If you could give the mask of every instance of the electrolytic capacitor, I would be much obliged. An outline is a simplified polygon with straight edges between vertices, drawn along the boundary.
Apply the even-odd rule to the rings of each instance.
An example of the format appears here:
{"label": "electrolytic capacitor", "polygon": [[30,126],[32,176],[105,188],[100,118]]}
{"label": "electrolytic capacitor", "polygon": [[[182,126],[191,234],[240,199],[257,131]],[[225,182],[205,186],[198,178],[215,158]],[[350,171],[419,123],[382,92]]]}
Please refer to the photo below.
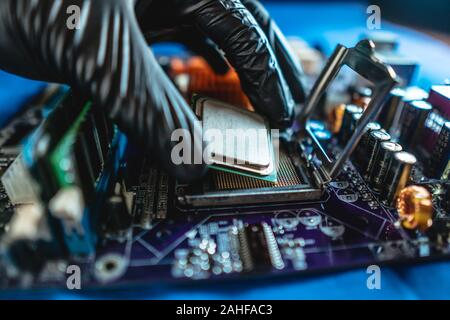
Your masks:
{"label": "electrolytic capacitor", "polygon": [[352,135],[351,126],[353,113],[354,114],[362,113],[362,109],[358,106],[351,104],[350,105],[346,105],[343,116],[342,123],[339,133],[338,138],[340,144],[345,144],[351,136]]}
{"label": "electrolytic capacitor", "polygon": [[406,185],[409,182],[412,168],[416,164],[417,160],[413,154],[403,151],[394,154],[394,156],[392,160],[385,178],[383,186],[383,190],[381,194],[381,198],[384,203],[390,206],[395,206],[395,201],[398,197],[401,191]]}
{"label": "electrolytic capacitor", "polygon": [[383,130],[376,130],[370,132],[368,141],[365,153],[363,157],[363,163],[361,169],[363,170],[365,179],[368,180],[369,176],[381,143],[390,140],[391,136]]}
{"label": "electrolytic capacitor", "polygon": [[389,141],[381,143],[371,170],[370,177],[370,183],[373,191],[378,192],[382,191],[384,181],[389,168],[391,162],[395,153],[402,151],[402,146],[397,143]]}
{"label": "electrolytic capacitor", "polygon": [[354,152],[353,159],[356,166],[360,167],[363,160],[362,158],[366,156],[366,150],[369,137],[371,131],[378,130],[382,129],[381,128],[380,124],[376,122],[370,122],[365,128],[364,133],[359,142]]}
{"label": "electrolytic capacitor", "polygon": [[[397,109],[392,113],[391,123],[382,124],[393,137],[398,137],[399,133],[401,129],[401,124],[400,119],[403,113],[404,105],[408,102],[418,100],[426,100],[429,94],[422,89],[418,87],[408,87],[403,89],[393,89],[394,95],[398,95],[398,97],[394,97],[394,101],[391,101],[393,104],[388,107]],[[401,101],[398,100],[401,98]],[[398,102],[398,104],[395,103]]]}
{"label": "electrolytic capacitor", "polygon": [[354,90],[352,94],[352,103],[364,109],[366,109],[369,104],[371,100],[372,93],[372,89],[370,87],[362,86],[357,86]]}
{"label": "electrolytic capacitor", "polygon": [[405,90],[398,88],[394,88],[390,93],[386,102],[383,106],[380,114],[378,118],[378,121],[382,127],[387,129],[389,133],[392,126],[397,112],[401,107],[403,103],[403,98],[405,94]]}
{"label": "electrolytic capacitor", "polygon": [[407,87],[405,90],[405,94],[403,99],[405,102],[419,100],[426,100],[428,97],[428,93],[419,87]]}
{"label": "electrolytic capacitor", "polygon": [[350,130],[350,137],[352,136],[355,131],[358,124],[363,114],[364,113],[356,113],[351,116]]}
{"label": "electrolytic capacitor", "polygon": [[[428,174],[430,178],[445,178],[445,170],[448,165],[450,161],[450,121],[444,122],[444,124],[439,134],[439,136],[430,158],[430,164],[428,168]],[[448,172],[447,177],[448,179]]]}
{"label": "electrolytic capacitor", "polygon": [[402,114],[399,125],[400,127],[398,142],[407,150],[414,146],[418,139],[417,138],[419,137],[426,120],[432,109],[431,105],[425,101],[415,100],[417,101],[406,102],[404,105]]}

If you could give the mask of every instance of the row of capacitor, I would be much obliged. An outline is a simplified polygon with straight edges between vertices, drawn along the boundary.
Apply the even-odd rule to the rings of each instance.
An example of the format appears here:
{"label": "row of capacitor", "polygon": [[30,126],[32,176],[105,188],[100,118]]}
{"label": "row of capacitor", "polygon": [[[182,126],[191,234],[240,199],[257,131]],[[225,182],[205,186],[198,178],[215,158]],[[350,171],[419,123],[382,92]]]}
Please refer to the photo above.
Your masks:
{"label": "row of capacitor", "polygon": [[[441,94],[439,102],[439,110],[432,105],[427,93],[417,88],[402,89],[396,88],[391,93],[377,121],[367,124],[365,132],[352,155],[352,162],[358,169],[366,182],[384,204],[392,207],[396,206],[400,215],[404,214],[404,226],[425,229],[430,226],[432,213],[431,194],[423,187],[413,186],[405,187],[411,183],[411,173],[418,160],[413,153],[420,154],[424,172],[427,177],[444,181],[442,185],[444,189],[444,207],[448,207],[450,196],[448,181],[450,168],[450,122],[445,120],[445,116],[440,118],[438,137],[433,142],[425,128],[432,117],[432,112],[445,111],[450,110],[448,98]],[[360,119],[365,105],[357,102],[368,102],[363,100],[353,100],[354,104],[349,104],[344,106],[341,125],[337,137],[340,144],[345,145],[353,133]],[[426,157],[421,153],[427,148],[427,144],[432,144]],[[438,90],[449,90],[449,86],[439,86]],[[436,95],[433,87],[430,94]]]}
{"label": "row of capacitor", "polygon": [[[374,192],[378,193],[380,199],[386,204],[394,207],[396,198],[409,181],[412,168],[417,162],[416,157],[411,153],[405,151],[400,143],[392,141],[391,135],[377,122],[371,122],[365,127],[365,132],[352,155],[353,164],[357,167],[365,180]],[[351,104],[345,106],[344,114],[341,128],[338,135],[338,142],[343,145],[348,141],[362,114],[363,110],[361,107]]]}

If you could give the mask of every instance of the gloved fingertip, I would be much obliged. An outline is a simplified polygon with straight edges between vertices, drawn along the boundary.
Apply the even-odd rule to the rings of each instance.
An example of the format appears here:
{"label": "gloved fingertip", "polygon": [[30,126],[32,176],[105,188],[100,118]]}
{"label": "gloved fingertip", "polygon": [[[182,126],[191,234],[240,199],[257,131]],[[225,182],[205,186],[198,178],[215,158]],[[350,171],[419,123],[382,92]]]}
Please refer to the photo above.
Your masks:
{"label": "gloved fingertip", "polygon": [[215,73],[219,75],[223,75],[227,74],[230,69],[228,64],[224,61],[214,61],[207,59],[208,62]]}
{"label": "gloved fingertip", "polygon": [[215,45],[206,39],[200,43],[195,44],[195,42],[189,47],[194,53],[198,54],[204,58],[208,63],[214,71],[216,73],[220,75],[226,74],[230,70],[228,63],[223,55]]}

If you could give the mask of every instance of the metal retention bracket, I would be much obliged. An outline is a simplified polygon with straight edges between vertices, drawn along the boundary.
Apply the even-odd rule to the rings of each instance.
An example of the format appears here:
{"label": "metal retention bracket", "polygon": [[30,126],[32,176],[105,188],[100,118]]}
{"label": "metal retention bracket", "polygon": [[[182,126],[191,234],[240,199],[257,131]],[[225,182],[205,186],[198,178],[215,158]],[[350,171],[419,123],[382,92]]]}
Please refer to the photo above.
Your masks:
{"label": "metal retention bracket", "polygon": [[[397,77],[393,69],[376,58],[374,50],[375,46],[373,42],[368,40],[362,40],[354,48],[347,48],[342,45],[338,45],[334,51],[313,87],[305,105],[302,111],[298,116],[298,120],[303,133],[306,133],[312,139],[316,156],[321,161],[323,166],[331,179],[336,178],[364,133],[366,125],[377,117],[386,98],[391,90],[397,83]],[[347,143],[340,157],[335,161],[329,158],[320,143],[315,137],[308,123],[314,110],[318,104],[320,99],[339,72],[344,65],[345,65],[373,84],[373,90],[371,100],[367,108],[364,112],[353,135]]]}

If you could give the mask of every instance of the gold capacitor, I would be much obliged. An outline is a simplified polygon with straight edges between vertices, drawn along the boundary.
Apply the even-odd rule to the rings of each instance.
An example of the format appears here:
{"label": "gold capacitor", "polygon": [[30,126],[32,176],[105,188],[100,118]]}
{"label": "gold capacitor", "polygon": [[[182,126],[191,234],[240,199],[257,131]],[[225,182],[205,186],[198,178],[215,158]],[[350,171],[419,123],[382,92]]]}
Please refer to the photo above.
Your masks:
{"label": "gold capacitor", "polygon": [[425,188],[420,186],[413,185],[405,188],[401,191],[397,201],[397,208],[402,225],[406,229],[417,229],[424,231],[432,226],[432,215],[433,211],[432,202],[432,197],[429,191]]}

